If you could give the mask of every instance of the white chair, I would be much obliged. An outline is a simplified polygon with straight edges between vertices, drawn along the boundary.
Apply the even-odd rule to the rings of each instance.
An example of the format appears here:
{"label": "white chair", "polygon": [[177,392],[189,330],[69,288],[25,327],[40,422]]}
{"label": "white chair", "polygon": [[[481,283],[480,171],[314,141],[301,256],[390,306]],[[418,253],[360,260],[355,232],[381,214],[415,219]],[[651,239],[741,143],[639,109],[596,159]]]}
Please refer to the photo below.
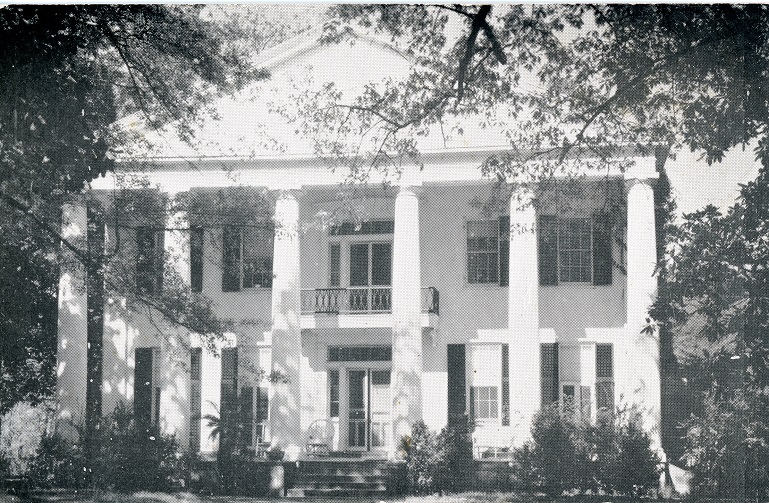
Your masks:
{"label": "white chair", "polygon": [[309,456],[329,456],[334,434],[334,426],[331,420],[327,419],[320,419],[313,422],[309,427],[307,433],[306,451]]}

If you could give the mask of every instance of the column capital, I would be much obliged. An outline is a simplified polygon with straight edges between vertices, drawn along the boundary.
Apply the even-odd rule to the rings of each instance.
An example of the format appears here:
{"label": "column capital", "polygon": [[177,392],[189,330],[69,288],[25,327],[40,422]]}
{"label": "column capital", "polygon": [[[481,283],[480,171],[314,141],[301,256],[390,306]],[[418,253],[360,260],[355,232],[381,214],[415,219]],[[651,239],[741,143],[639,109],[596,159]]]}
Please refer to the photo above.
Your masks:
{"label": "column capital", "polygon": [[282,199],[292,199],[296,200],[300,199],[303,192],[302,188],[282,188],[280,189],[272,189],[268,191],[269,193],[276,201]]}
{"label": "column capital", "polygon": [[398,193],[395,198],[402,196],[415,196],[419,198],[423,195],[424,191],[423,186],[419,185],[398,185]]}

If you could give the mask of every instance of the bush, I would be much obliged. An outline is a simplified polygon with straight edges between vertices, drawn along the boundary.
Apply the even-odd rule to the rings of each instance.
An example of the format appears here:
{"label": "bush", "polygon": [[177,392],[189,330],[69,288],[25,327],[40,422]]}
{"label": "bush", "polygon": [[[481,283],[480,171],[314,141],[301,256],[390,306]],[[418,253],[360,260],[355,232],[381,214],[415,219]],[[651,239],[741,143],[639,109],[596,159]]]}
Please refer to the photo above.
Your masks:
{"label": "bush", "polygon": [[57,487],[62,488],[80,488],[85,486],[86,481],[85,460],[79,447],[55,433],[51,435],[47,435],[42,438],[35,456],[31,463],[29,474],[30,480],[33,486],[43,488]]}
{"label": "bush", "polygon": [[595,492],[600,491],[638,496],[658,486],[659,461],[651,446],[650,437],[641,429],[640,414],[634,411],[619,411],[615,413],[600,413],[595,424],[575,421],[573,413],[565,413],[555,404],[544,408],[535,415],[532,424],[532,440],[513,452],[513,461],[518,485],[524,489],[543,491],[552,496],[560,496],[564,491]]}
{"label": "bush", "polygon": [[136,424],[131,408],[121,403],[117,406],[112,414],[104,419],[101,426],[99,459],[92,466],[94,484],[99,487],[109,488],[123,492],[129,492],[141,490],[154,491],[166,491],[178,486],[185,474],[184,463],[174,437],[160,434],[156,426],[146,428]]}
{"label": "bush", "polygon": [[437,472],[435,476],[438,490],[442,492],[459,492],[469,489],[472,485],[473,472],[472,467],[474,462],[473,455],[472,431],[474,424],[466,419],[449,425],[442,430],[437,437]]}
{"label": "bush", "polygon": [[423,421],[419,421],[412,426],[412,435],[402,440],[401,447],[406,456],[406,466],[407,486],[412,494],[428,494],[434,492],[457,492],[469,489],[472,483],[473,469],[472,440],[471,435],[473,426],[470,421],[461,421],[446,427],[437,435],[430,431]]}
{"label": "bush", "polygon": [[766,418],[767,407],[761,397],[749,397],[738,391],[728,398],[719,397],[715,388],[705,396],[703,413],[699,416],[692,416],[685,424],[686,430],[684,460],[693,474],[693,493],[701,497],[747,497],[760,500],[769,496],[769,427]]}
{"label": "bush", "polygon": [[437,468],[438,454],[435,436],[422,420],[412,425],[411,436],[403,438],[401,442],[401,449],[405,453],[407,484],[409,491],[413,494],[429,494],[436,489],[435,475]]}

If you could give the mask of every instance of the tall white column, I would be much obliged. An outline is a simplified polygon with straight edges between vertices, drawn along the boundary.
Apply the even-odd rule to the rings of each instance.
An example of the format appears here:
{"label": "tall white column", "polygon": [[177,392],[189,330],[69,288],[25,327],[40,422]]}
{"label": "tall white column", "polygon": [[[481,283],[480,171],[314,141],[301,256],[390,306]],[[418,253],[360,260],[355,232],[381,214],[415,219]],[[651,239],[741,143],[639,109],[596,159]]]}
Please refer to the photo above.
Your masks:
{"label": "tall white column", "polygon": [[272,296],[272,369],[285,375],[288,379],[288,383],[279,383],[272,386],[272,396],[270,402],[271,443],[285,450],[287,460],[295,460],[299,455],[303,441],[301,426],[301,398],[300,365],[301,361],[300,290],[300,260],[299,205],[294,193],[285,190],[278,197],[275,207],[275,227]]}
{"label": "tall white column", "polygon": [[[162,341],[160,374],[161,378],[160,423],[163,433],[175,435],[179,445],[186,447],[189,443],[190,409],[190,381],[189,366],[183,364],[189,362],[189,350],[190,332],[179,327],[170,327],[166,339]],[[180,212],[167,218],[164,240],[165,266],[171,269],[164,274],[164,288],[180,287],[186,290],[190,288],[190,238],[186,213]]]}
{"label": "tall white column", "polygon": [[661,393],[659,359],[659,342],[657,333],[640,333],[646,321],[648,308],[655,300],[657,288],[657,280],[654,274],[656,263],[656,242],[653,183],[656,173],[649,173],[646,178],[636,175],[626,180],[628,225],[627,232],[627,317],[624,359],[625,368],[620,370],[623,374],[625,398],[632,404],[638,405],[644,415],[644,426],[652,435],[652,439],[656,447],[660,449],[660,409]]}
{"label": "tall white column", "polygon": [[402,185],[395,201],[395,220],[392,267],[392,304],[393,324],[392,347],[392,375],[391,394],[393,402],[392,413],[393,434],[392,453],[393,455],[402,437],[410,434],[412,425],[422,418],[422,332],[420,315],[421,309],[421,274],[420,251],[419,204],[418,188]]}
{"label": "tall white column", "polygon": [[[60,268],[58,314],[57,357],[57,376],[56,393],[58,404],[57,417],[58,431],[72,440],[76,440],[78,436],[74,426],[83,424],[85,419],[87,368],[87,300],[85,267],[64,247],[65,259]],[[74,203],[64,205],[62,213],[62,237],[85,253],[87,233],[87,210],[84,204]]]}
{"label": "tall white column", "polygon": [[510,205],[509,301],[510,361],[511,393],[510,410],[514,444],[520,444],[529,438],[532,417],[540,407],[540,363],[538,255],[536,225],[536,214],[532,193],[526,189],[521,189],[528,191],[520,197],[512,196]]}

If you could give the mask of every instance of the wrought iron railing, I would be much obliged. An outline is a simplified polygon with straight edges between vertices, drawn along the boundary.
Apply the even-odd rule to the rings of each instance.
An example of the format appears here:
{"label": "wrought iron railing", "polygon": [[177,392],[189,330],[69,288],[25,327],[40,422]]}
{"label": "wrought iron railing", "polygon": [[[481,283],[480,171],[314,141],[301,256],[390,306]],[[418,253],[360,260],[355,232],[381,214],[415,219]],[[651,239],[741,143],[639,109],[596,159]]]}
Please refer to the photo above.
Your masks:
{"label": "wrought iron railing", "polygon": [[[302,314],[340,314],[363,313],[386,313],[392,311],[392,287],[351,287],[349,288],[325,288],[306,290],[302,290],[301,296]],[[438,291],[433,287],[421,289],[421,311],[427,313],[438,314],[439,300]]]}

